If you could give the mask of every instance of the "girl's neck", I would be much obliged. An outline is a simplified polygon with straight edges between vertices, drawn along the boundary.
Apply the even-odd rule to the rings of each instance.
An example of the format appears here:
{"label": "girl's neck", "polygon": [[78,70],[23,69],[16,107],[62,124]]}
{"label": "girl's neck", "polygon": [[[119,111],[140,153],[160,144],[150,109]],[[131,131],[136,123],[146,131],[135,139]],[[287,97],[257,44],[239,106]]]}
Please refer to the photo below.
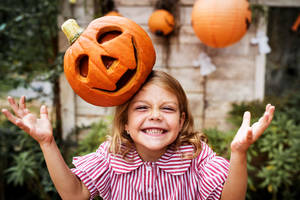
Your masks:
{"label": "girl's neck", "polygon": [[161,156],[166,152],[166,147],[165,149],[157,150],[157,151],[142,149],[143,150],[136,148],[137,152],[143,161],[154,162],[158,161]]}

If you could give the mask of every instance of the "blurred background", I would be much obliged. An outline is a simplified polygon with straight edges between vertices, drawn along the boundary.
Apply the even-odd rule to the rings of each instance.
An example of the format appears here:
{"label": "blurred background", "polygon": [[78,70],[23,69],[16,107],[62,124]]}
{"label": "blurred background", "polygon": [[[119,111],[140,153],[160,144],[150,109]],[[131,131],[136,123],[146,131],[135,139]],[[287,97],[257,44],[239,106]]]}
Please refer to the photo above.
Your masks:
{"label": "blurred background", "polygon": [[[214,7],[205,7],[208,0],[114,0],[1,0],[0,6],[0,109],[9,107],[6,98],[9,94],[17,99],[22,95],[26,95],[28,106],[32,111],[38,113],[40,105],[45,104],[49,107],[56,140],[70,168],[73,156],[86,154],[95,150],[110,132],[112,116],[114,111],[114,107],[100,107],[89,104],[76,95],[65,78],[63,71],[63,56],[70,44],[60,28],[63,22],[73,17],[83,29],[94,19],[106,15],[120,15],[135,21],[150,35],[156,51],[156,61],[154,69],[166,71],[178,79],[186,91],[194,118],[196,129],[203,131],[208,137],[210,146],[220,155],[229,158],[230,152],[230,143],[241,122],[243,113],[249,109],[255,122],[264,111],[267,102],[276,105],[276,115],[271,125],[259,141],[248,150],[248,170],[249,174],[247,199],[300,199],[300,37],[300,0],[227,0],[225,5],[219,0],[210,0]],[[4,115],[0,114],[0,200],[21,199],[60,199],[49,177],[39,145],[32,139],[5,119]],[[157,10],[166,10],[171,17],[156,15],[157,20],[151,21]],[[224,26],[220,29],[211,18],[222,17]],[[203,34],[217,36],[210,41]],[[209,28],[199,30],[200,24],[205,24]],[[232,30],[227,40],[225,30]],[[235,32],[239,32],[238,36],[232,39]]]}

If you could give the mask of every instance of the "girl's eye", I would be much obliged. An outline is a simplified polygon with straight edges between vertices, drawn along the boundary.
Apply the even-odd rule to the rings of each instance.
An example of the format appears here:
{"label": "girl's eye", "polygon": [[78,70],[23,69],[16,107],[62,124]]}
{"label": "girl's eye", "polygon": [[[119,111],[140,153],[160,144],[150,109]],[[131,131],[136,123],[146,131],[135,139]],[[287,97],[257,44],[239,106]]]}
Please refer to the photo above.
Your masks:
{"label": "girl's eye", "polygon": [[175,109],[171,107],[163,107],[162,109],[166,111],[171,111],[169,112],[174,111],[175,111]]}
{"label": "girl's eye", "polygon": [[137,105],[136,110],[141,110],[139,111],[144,110],[145,110],[149,107],[145,106],[138,106]]}

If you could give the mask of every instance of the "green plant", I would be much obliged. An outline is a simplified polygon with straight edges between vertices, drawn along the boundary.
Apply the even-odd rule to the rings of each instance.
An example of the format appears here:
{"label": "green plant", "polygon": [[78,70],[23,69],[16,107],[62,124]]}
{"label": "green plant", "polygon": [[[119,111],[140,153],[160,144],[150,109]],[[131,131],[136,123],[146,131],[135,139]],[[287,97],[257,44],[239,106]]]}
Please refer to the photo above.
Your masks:
{"label": "green plant", "polygon": [[35,179],[36,177],[35,170],[37,170],[38,166],[36,161],[34,157],[30,151],[25,151],[27,152],[21,152],[21,153],[17,155],[13,155],[13,166],[4,171],[6,172],[5,173],[9,174],[7,181],[8,183],[12,183],[16,186],[19,185],[23,185],[25,182],[25,180]]}
{"label": "green plant", "polygon": [[60,66],[60,69],[55,66],[55,62],[57,54],[57,35],[58,29],[57,25],[58,5],[59,1],[55,0],[45,0],[39,1],[29,0],[25,1],[19,0],[2,0],[0,6],[0,38],[1,42],[0,51],[0,88],[7,90],[21,86],[27,86],[32,80],[47,74],[51,71],[56,70],[62,71]]}
{"label": "green plant", "polygon": [[78,155],[84,155],[93,152],[95,152],[101,143],[103,143],[106,139],[108,132],[108,128],[107,123],[102,120],[101,120],[97,123],[92,124],[90,130],[87,135],[86,135],[78,142],[78,146],[75,151],[75,154]]}
{"label": "green plant", "polygon": [[[29,136],[17,127],[6,120],[0,120],[0,147],[1,151],[0,156],[1,163],[0,166],[0,182],[2,199],[16,199],[20,198],[25,199],[60,199],[50,179],[44,160],[43,155],[37,143]],[[6,191],[17,190],[23,191],[26,195],[21,197],[22,194],[17,192],[13,193],[6,192]]]}
{"label": "green plant", "polygon": [[266,131],[264,138],[258,143],[258,147],[262,153],[266,155],[267,159],[264,163],[259,169],[257,175],[262,181],[259,185],[259,187],[267,188],[268,192],[272,193],[272,199],[280,199],[282,198],[287,199],[287,196],[282,196],[282,190],[287,192],[284,194],[289,194],[289,198],[294,195],[294,199],[298,195],[297,191],[290,191],[293,184],[300,181],[299,173],[300,171],[300,146],[299,148],[300,140],[300,126],[296,125],[293,119],[289,118],[287,114],[278,112],[276,115],[274,120],[270,129]]}
{"label": "green plant", "polygon": [[[275,116],[269,127],[257,142],[250,147],[248,151],[248,170],[249,174],[247,199],[296,199],[296,197],[300,195],[299,189],[300,177],[300,116],[298,113],[300,102],[300,94],[293,94],[279,100],[277,99],[272,99],[276,106]],[[255,102],[234,104],[231,112],[230,113],[230,121],[232,122],[238,127],[242,120],[243,111],[249,110],[253,117],[252,121],[256,121],[261,115],[264,112],[265,102]],[[273,102],[270,99],[266,102]]]}
{"label": "green plant", "polygon": [[228,159],[230,158],[230,147],[231,141],[232,141],[235,134],[235,133],[231,131],[229,132],[223,132],[219,130],[214,128],[215,129],[208,129],[204,130],[204,132],[206,135],[208,139],[208,143],[213,150],[218,154]]}

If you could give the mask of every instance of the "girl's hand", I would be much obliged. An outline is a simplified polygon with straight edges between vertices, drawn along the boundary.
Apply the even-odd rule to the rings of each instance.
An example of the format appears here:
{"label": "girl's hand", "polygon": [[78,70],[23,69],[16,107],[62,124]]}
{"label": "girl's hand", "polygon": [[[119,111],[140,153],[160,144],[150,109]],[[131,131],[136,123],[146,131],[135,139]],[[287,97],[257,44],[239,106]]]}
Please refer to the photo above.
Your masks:
{"label": "girl's hand", "polygon": [[36,115],[32,114],[26,107],[25,100],[25,96],[22,96],[19,101],[19,105],[15,103],[14,99],[13,98],[9,96],[8,101],[15,115],[14,115],[6,109],[2,109],[3,114],[7,117],[7,119],[29,134],[32,137],[41,145],[42,144],[51,143],[53,140],[52,127],[50,122],[48,118],[48,113],[47,109],[45,105],[41,106],[40,111],[40,118],[37,118]]}
{"label": "girl's hand", "polygon": [[252,144],[260,137],[271,122],[273,118],[275,107],[270,104],[266,105],[266,110],[264,114],[259,120],[259,121],[255,123],[250,127],[250,123],[251,117],[250,112],[245,112],[243,117],[243,121],[240,128],[239,129],[231,144],[231,151],[234,152],[242,153],[246,153],[248,148]]}

